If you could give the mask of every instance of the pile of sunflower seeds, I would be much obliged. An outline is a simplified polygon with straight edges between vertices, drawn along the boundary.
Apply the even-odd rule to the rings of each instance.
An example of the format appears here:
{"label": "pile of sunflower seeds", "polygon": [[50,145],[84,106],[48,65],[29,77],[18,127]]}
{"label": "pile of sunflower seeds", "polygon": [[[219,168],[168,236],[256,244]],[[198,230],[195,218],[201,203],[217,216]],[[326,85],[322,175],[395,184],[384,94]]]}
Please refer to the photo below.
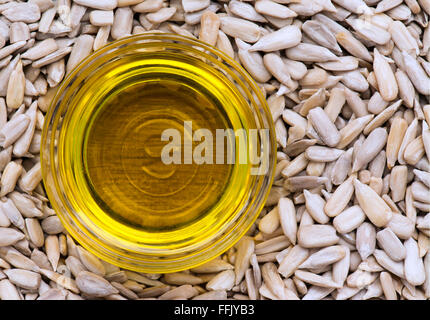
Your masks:
{"label": "pile of sunflower seeds", "polygon": [[[17,1],[0,0],[0,299],[109,299],[113,300],[132,299],[425,299],[430,298],[430,25],[430,0],[253,0],[249,1],[171,0],[42,0]],[[239,62],[259,84],[267,98],[275,124],[278,145],[276,177],[265,209],[251,230],[236,246],[217,259],[188,271],[169,274],[145,274],[122,270],[100,260],[74,242],[67,234],[50,206],[42,187],[39,157],[41,133],[45,114],[58,84],[87,55],[112,40],[155,30],[174,33],[200,39],[218,48]]]}

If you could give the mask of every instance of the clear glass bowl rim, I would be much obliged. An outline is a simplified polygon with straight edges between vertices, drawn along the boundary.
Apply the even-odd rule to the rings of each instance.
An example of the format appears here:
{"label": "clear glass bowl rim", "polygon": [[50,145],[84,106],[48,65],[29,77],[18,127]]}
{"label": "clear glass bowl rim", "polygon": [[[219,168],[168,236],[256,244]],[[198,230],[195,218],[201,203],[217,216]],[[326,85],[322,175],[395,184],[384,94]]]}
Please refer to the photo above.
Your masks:
{"label": "clear glass bowl rim", "polygon": [[[42,173],[45,189],[52,206],[56,212],[68,233],[83,247],[103,260],[126,269],[143,272],[163,273],[179,271],[197,266],[223,253],[241,239],[256,220],[268,197],[274,176],[276,161],[276,141],[273,121],[270,110],[265,99],[257,85],[250,75],[234,60],[214,47],[189,37],[166,33],[145,33],[124,38],[112,42],[94,52],[78,64],[66,77],[58,88],[45,117],[45,121],[42,133],[42,139],[40,156],[42,168]],[[240,218],[240,224],[211,246],[184,256],[165,261],[148,256],[141,256],[125,252],[117,248],[115,243],[107,243],[102,246],[91,238],[98,235],[92,234],[92,230],[83,229],[76,225],[70,216],[71,212],[66,212],[61,207],[67,206],[59,195],[65,191],[58,189],[58,185],[54,182],[61,178],[55,168],[55,159],[56,152],[55,141],[50,140],[53,131],[58,130],[53,126],[56,117],[60,115],[61,98],[68,89],[68,86],[79,73],[90,67],[94,61],[108,55],[114,56],[116,51],[125,46],[149,41],[155,41],[162,46],[173,42],[182,44],[181,48],[185,53],[190,46],[200,48],[203,52],[207,52],[221,60],[225,72],[231,72],[231,69],[243,79],[240,85],[246,84],[252,91],[258,106],[251,106],[254,112],[259,113],[270,133],[270,151],[269,171],[262,179],[261,188],[255,196],[254,206],[245,211],[246,216]]]}

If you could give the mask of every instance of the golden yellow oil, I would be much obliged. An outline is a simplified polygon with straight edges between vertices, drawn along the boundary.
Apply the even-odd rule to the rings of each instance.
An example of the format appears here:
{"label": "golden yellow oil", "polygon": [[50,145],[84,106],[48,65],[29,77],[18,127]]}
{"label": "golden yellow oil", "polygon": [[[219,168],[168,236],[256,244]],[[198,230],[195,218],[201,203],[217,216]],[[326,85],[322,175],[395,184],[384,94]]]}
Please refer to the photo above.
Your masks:
{"label": "golden yellow oil", "polygon": [[[193,56],[182,56],[176,52],[158,51],[129,54],[111,62],[101,70],[90,70],[79,77],[86,79],[84,83],[74,83],[70,90],[74,94],[63,98],[74,112],[66,113],[62,121],[57,144],[59,169],[65,183],[61,187],[67,196],[67,200],[80,214],[74,223],[91,227],[99,237],[112,239],[128,250],[179,250],[192,247],[223,233],[223,227],[238,219],[243,209],[253,201],[254,193],[249,193],[258,179],[249,173],[253,165],[247,163],[239,164],[237,153],[233,164],[210,164],[163,164],[160,154],[167,142],[160,139],[164,129],[175,128],[184,136],[184,121],[192,121],[192,131],[203,128],[211,131],[215,141],[216,129],[248,130],[256,127],[256,116],[249,106],[249,102],[226,75]],[[200,143],[193,141],[193,148]]]}
{"label": "golden yellow oil", "polygon": [[[211,99],[187,85],[178,83],[173,79],[165,78],[161,80],[135,83],[108,99],[100,109],[89,127],[84,156],[87,177],[99,204],[114,218],[133,227],[155,232],[172,230],[192,223],[203,216],[220,200],[229,181],[232,164],[197,164],[192,161],[190,164],[164,164],[161,157],[162,149],[166,146],[166,142],[161,140],[163,131],[174,127],[185,140],[184,121],[192,121],[192,130],[208,129],[214,132],[218,129],[227,129],[230,125],[224,114]],[[198,141],[192,141],[193,149],[198,145]],[[181,152],[182,161],[185,155]]]}

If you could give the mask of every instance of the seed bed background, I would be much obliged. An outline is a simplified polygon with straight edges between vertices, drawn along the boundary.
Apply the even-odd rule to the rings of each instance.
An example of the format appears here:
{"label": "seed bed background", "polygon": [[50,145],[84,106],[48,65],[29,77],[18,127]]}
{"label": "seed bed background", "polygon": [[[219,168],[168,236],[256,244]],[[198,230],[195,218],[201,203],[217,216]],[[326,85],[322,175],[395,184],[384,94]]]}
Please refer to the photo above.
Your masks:
{"label": "seed bed background", "polygon": [[[0,299],[212,299],[428,299],[430,295],[430,130],[430,28],[428,22],[430,0],[265,0],[249,1],[171,0],[40,0],[18,1],[0,0],[0,197]],[[46,198],[42,187],[39,157],[41,131],[45,114],[57,86],[68,72],[90,53],[113,39],[155,30],[194,37],[213,45],[240,62],[258,83],[266,96],[275,122],[278,145],[278,162],[275,182],[261,217],[241,241],[222,256],[202,266],[184,272],[168,274],[141,274],[123,270],[99,260],[68,237]]]}

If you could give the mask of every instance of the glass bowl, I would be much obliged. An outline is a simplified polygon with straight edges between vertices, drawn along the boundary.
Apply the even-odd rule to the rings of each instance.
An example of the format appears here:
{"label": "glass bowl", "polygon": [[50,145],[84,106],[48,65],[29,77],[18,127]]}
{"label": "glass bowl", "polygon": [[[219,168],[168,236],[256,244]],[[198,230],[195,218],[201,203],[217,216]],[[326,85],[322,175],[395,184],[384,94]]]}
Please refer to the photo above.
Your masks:
{"label": "glass bowl", "polygon": [[[94,52],[71,71],[60,85],[46,115],[42,135],[41,160],[44,185],[51,204],[69,234],[82,246],[103,260],[123,268],[142,272],[155,273],[173,272],[198,266],[218,256],[232,246],[246,233],[258,216],[266,201],[273,181],[276,158],[276,141],[271,114],[263,95],[249,74],[235,61],[215,48],[191,38],[166,33],[147,33],[117,40]],[[120,77],[127,78],[127,72],[148,72],[148,61],[155,56],[166,70],[178,68],[177,60],[185,66],[183,72],[190,72],[196,77],[206,73],[218,80],[228,84],[228,89],[246,105],[245,111],[230,108],[229,112],[240,119],[242,128],[261,130],[268,133],[266,139],[260,134],[252,147],[264,155],[266,170],[256,175],[248,165],[241,183],[233,183],[227,191],[235,203],[215,212],[210,221],[202,218],[192,229],[179,229],[172,233],[146,232],[127,226],[123,226],[109,217],[85,191],[89,188],[81,177],[84,170],[85,132],[91,117],[107,93],[95,86],[102,81],[113,83]],[[156,77],[163,77],[162,73],[157,73]],[[243,116],[240,112],[248,114]]]}

